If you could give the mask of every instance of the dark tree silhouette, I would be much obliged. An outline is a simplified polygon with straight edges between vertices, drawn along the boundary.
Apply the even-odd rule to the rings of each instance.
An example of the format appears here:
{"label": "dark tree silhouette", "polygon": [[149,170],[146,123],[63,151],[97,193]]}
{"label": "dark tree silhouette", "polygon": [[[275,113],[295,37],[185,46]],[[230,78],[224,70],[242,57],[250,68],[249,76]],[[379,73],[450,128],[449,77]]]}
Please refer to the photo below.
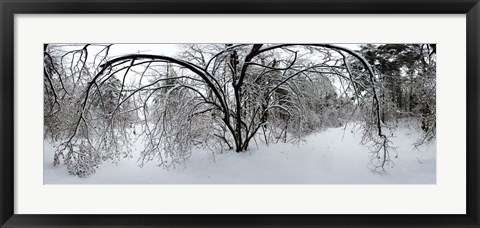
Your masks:
{"label": "dark tree silhouette", "polygon": [[87,45],[82,46],[52,45],[45,46],[45,96],[45,130],[53,135],[60,141],[55,154],[54,164],[65,163],[72,174],[82,176],[90,175],[102,160],[117,161],[123,157],[131,155],[132,142],[139,137],[145,143],[139,160],[141,165],[156,159],[162,167],[172,167],[188,158],[193,147],[202,147],[220,151],[231,149],[239,153],[248,150],[252,140],[260,140],[267,144],[290,138],[301,138],[310,132],[331,125],[332,113],[360,120],[364,130],[363,142],[372,146],[371,161],[376,171],[382,171],[391,160],[390,153],[393,149],[387,136],[382,118],[381,94],[385,92],[379,82],[381,75],[361,54],[343,47],[327,44],[240,44],[218,45],[188,45],[180,57],[136,53],[115,57],[108,56],[111,45]]}

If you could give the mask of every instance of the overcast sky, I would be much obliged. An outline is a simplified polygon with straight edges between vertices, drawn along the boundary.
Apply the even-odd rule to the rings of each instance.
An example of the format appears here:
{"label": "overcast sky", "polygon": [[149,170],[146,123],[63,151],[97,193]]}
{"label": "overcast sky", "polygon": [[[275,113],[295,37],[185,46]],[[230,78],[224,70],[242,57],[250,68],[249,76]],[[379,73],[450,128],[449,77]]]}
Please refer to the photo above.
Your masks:
{"label": "overcast sky", "polygon": [[[114,44],[110,50],[110,57],[118,56],[135,53],[152,54],[171,56],[174,56],[182,50],[181,47],[182,44]],[[354,50],[357,50],[360,44],[334,44],[340,46]]]}

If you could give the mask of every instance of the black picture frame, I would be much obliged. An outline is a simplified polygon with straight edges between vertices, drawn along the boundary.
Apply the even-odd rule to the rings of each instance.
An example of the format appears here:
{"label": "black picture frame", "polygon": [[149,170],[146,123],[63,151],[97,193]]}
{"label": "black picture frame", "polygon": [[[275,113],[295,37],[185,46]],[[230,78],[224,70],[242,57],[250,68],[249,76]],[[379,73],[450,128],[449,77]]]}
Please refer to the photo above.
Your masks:
{"label": "black picture frame", "polygon": [[[1,93],[0,106],[0,160],[1,164],[0,175],[0,227],[108,227],[178,227],[334,227],[480,227],[479,204],[479,156],[478,120],[479,98],[480,30],[480,0],[339,0],[335,1],[329,0],[235,0],[231,1],[223,0],[145,0],[141,1],[129,0],[74,0],[70,1],[46,0],[0,0],[1,21],[0,78]],[[467,129],[467,187],[466,198],[467,213],[463,215],[312,215],[174,215],[52,215],[14,214],[14,117],[14,14],[66,14],[90,14],[94,13],[111,14],[133,13],[137,14],[206,13],[245,13],[249,14],[266,13],[290,14],[294,13],[307,14],[337,13],[350,14],[421,14],[466,14],[467,57]]]}

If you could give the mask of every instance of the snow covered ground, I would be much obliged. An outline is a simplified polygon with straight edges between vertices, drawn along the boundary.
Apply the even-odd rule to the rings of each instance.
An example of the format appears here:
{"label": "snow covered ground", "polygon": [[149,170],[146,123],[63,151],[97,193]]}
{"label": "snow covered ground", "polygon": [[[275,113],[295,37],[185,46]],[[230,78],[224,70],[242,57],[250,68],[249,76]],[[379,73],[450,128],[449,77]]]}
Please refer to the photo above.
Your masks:
{"label": "snow covered ground", "polygon": [[369,164],[369,155],[368,148],[359,144],[362,133],[358,126],[348,125],[347,129],[341,128],[333,128],[308,136],[305,141],[297,145],[281,143],[268,146],[252,143],[250,150],[245,153],[238,153],[231,151],[213,155],[211,151],[194,150],[189,160],[175,169],[166,170],[157,166],[152,162],[140,168],[136,162],[138,157],[129,158],[121,161],[117,164],[105,162],[99,166],[96,173],[85,178],[69,175],[65,166],[53,166],[53,159],[54,148],[48,141],[44,141],[44,184],[436,184],[436,146],[435,142],[423,146],[416,150],[413,145],[421,136],[420,130],[405,124],[396,130],[395,137],[391,138],[397,150],[398,158],[394,158],[395,167],[387,167],[388,174],[373,173]]}

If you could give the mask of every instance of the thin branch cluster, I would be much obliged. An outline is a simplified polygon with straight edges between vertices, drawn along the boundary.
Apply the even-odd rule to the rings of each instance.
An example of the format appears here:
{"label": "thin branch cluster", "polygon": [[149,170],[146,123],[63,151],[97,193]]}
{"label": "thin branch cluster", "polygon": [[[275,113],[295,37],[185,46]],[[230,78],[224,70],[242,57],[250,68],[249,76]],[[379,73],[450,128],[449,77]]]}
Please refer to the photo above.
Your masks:
{"label": "thin branch cluster", "polygon": [[184,45],[178,55],[174,56],[134,53],[118,56],[110,56],[109,52],[116,45],[90,44],[80,45],[50,44],[44,46],[44,103],[45,137],[54,141],[57,146],[54,158],[54,165],[65,164],[71,174],[83,177],[90,175],[104,161],[117,162],[124,158],[133,156],[133,150],[140,150],[138,161],[140,166],[152,161],[165,168],[171,168],[187,160],[195,149],[211,150],[214,154],[230,151],[245,152],[254,144],[263,143],[267,145],[282,142],[299,142],[308,134],[330,127],[341,127],[350,122],[359,123],[364,131],[362,143],[370,147],[372,169],[382,173],[388,165],[393,164],[392,157],[397,156],[389,138],[393,135],[396,119],[406,117],[415,117],[426,134],[419,144],[432,140],[435,136],[435,60],[434,45],[406,45],[393,47],[364,45],[359,53],[340,46],[325,44],[232,44]]}

